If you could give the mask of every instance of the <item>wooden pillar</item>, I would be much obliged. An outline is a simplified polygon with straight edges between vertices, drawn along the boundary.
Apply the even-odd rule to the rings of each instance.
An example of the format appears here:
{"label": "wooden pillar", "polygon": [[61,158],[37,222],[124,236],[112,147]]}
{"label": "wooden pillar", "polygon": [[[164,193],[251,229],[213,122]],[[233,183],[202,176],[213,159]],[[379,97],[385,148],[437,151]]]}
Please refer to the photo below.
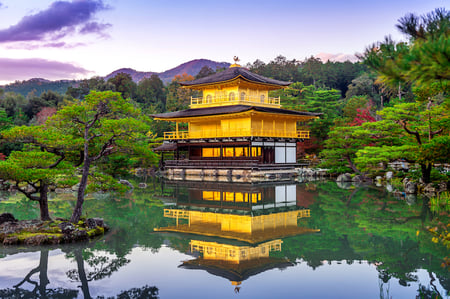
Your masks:
{"label": "wooden pillar", "polygon": [[179,130],[178,122],[176,122],[176,139],[180,138],[179,137],[178,133],[179,134],[178,132]]}

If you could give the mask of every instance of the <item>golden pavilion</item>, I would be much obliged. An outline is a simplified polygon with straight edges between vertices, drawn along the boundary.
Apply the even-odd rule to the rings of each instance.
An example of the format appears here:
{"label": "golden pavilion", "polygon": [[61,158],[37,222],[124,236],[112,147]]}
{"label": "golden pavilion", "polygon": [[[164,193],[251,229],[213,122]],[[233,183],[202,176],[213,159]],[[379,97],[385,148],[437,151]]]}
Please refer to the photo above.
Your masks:
{"label": "golden pavilion", "polygon": [[[172,151],[174,159],[164,161],[163,167],[169,179],[177,179],[177,176],[187,180],[196,180],[200,177],[211,176],[215,177],[224,176],[253,177],[273,171],[273,180],[279,173],[293,172],[298,165],[296,157],[297,142],[309,138],[309,131],[298,129],[297,124],[316,118],[320,114],[282,109],[279,97],[275,98],[269,96],[269,91],[287,87],[291,83],[268,78],[255,74],[235,63],[225,70],[200,79],[179,83],[185,88],[201,91],[203,97],[191,98],[190,109],[153,115],[154,119],[175,122],[176,131],[164,133],[164,143],[156,151]],[[187,131],[179,130],[181,123],[187,124]]]}

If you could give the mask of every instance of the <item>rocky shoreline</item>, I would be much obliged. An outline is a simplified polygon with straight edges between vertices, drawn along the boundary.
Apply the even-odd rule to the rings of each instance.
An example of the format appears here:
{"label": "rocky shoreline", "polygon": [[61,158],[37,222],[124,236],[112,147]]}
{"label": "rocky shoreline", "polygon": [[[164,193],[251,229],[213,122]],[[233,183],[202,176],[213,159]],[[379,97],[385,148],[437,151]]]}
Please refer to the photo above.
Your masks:
{"label": "rocky shoreline", "polygon": [[6,245],[20,245],[35,246],[49,244],[53,245],[58,244],[69,243],[81,241],[86,241],[97,236],[102,235],[109,229],[102,219],[98,218],[89,218],[84,220],[80,220],[77,224],[70,223],[68,220],[59,218],[50,221],[32,220],[24,220],[20,221],[14,218],[12,214],[8,213],[0,214],[0,244]]}

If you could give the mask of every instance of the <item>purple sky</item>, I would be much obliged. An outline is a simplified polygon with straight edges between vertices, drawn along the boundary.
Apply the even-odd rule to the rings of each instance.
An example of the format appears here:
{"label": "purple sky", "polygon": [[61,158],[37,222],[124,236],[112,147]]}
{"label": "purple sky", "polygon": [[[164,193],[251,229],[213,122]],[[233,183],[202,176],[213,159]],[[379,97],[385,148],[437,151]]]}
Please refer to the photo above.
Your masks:
{"label": "purple sky", "polygon": [[322,57],[338,54],[353,54],[363,51],[365,47],[389,34],[398,40],[403,37],[394,29],[398,19],[408,13],[424,14],[438,7],[445,7],[445,0],[406,0],[350,1],[320,0],[240,1],[232,0],[219,2],[202,0],[197,1],[97,0],[64,0],[60,1],[46,0],[33,1],[25,0],[0,0],[0,84],[35,77],[43,77],[47,79],[61,79],[84,78],[96,75],[103,76],[121,67],[129,67],[142,71],[163,71],[193,59],[204,58],[219,61],[231,62],[234,55],[240,56],[242,65],[259,59],[268,62],[281,54],[290,59],[303,59],[323,52]]}

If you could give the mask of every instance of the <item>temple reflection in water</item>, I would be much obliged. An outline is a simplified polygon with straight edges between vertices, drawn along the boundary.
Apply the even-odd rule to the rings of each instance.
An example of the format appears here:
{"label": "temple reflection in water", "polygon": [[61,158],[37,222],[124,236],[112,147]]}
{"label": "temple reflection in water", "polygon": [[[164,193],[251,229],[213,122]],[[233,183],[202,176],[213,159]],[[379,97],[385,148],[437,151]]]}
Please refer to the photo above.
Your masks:
{"label": "temple reflection in water", "polygon": [[303,227],[298,224],[299,219],[311,217],[311,211],[301,205],[301,196],[296,184],[266,184],[198,183],[190,182],[184,186],[179,181],[176,185],[168,186],[174,188],[173,202],[166,202],[168,207],[164,209],[164,217],[175,219],[174,225],[155,229],[156,231],[192,235],[190,243],[190,253],[196,257],[192,260],[184,261],[180,267],[191,269],[200,269],[205,270],[214,275],[223,277],[231,281],[233,285],[238,286],[247,278],[270,269],[287,267],[294,264],[281,255],[282,245],[282,238],[308,233],[316,233],[318,229]]}

